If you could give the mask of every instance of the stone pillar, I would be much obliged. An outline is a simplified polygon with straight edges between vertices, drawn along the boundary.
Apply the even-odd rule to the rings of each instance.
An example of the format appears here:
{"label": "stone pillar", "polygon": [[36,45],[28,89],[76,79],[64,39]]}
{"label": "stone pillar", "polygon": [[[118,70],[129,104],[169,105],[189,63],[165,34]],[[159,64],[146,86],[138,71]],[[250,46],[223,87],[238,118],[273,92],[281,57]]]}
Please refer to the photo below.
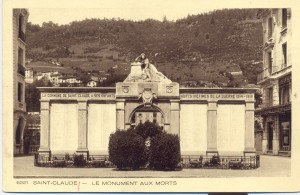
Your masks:
{"label": "stone pillar", "polygon": [[38,150],[40,156],[49,157],[50,157],[50,101],[48,100],[41,100],[41,120],[40,139],[40,145],[39,152]]}
{"label": "stone pillar", "polygon": [[20,138],[20,153],[23,154],[24,154],[25,150],[24,152],[24,144],[25,144],[24,140],[24,136],[26,124],[26,120],[23,114],[21,115],[23,116],[19,116],[23,119],[21,119],[20,130],[21,137]]}
{"label": "stone pillar", "polygon": [[87,107],[87,101],[78,101],[78,147],[76,152],[85,156],[89,155],[88,154],[87,141],[87,129],[88,131],[87,124],[87,116],[88,112]]}
{"label": "stone pillar", "polygon": [[268,130],[266,117],[264,117],[263,120],[263,130],[262,145],[262,153],[265,154],[267,153],[268,149]]}
{"label": "stone pillar", "polygon": [[272,142],[273,146],[273,153],[274,155],[278,155],[280,147],[279,144],[279,132],[280,126],[279,121],[279,117],[277,114],[275,117],[274,115],[274,120],[273,135],[273,142],[272,140],[273,144]]}
{"label": "stone pillar", "polygon": [[256,151],[255,149],[254,130],[254,110],[255,112],[254,105],[255,101],[248,101],[246,102],[245,111],[245,138],[244,136],[245,144],[244,155],[255,155]]}
{"label": "stone pillar", "polygon": [[13,140],[14,146],[13,151],[14,149],[14,154],[18,154],[16,143],[16,132],[19,120],[18,122],[18,114],[14,113],[14,119],[12,120],[14,120],[13,124],[14,128],[13,126],[14,129],[13,134]]}
{"label": "stone pillar", "polygon": [[170,100],[171,104],[170,114],[171,114],[170,129],[172,134],[176,134],[180,136],[180,109],[179,100]]}
{"label": "stone pillar", "polygon": [[206,154],[211,155],[218,153],[217,146],[217,101],[209,101],[208,104],[207,123],[207,149]]}
{"label": "stone pillar", "polygon": [[123,100],[117,100],[116,105],[116,110],[117,114],[116,118],[117,122],[116,121],[117,127],[115,128],[123,130],[125,129],[125,100],[121,99]]}
{"label": "stone pillar", "polygon": [[279,105],[279,87],[278,80],[274,81],[273,82],[273,104],[271,105]]}

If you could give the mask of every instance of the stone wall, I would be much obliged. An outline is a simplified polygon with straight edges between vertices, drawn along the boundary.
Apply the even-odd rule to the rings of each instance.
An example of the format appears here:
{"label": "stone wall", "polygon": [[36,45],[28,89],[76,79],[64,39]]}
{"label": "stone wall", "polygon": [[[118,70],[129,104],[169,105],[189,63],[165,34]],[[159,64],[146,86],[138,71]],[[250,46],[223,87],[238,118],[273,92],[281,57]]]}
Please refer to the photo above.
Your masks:
{"label": "stone wall", "polygon": [[40,88],[41,94],[41,146],[39,152],[42,155],[73,153],[108,155],[109,135],[118,129],[127,129],[133,125],[131,117],[135,116],[135,112],[151,109],[159,112],[164,122],[163,127],[166,132],[180,135],[181,155],[204,155],[219,154],[224,156],[237,155],[255,155],[254,140],[254,89],[186,88],[179,89],[178,84],[142,83],[119,83],[116,88]]}

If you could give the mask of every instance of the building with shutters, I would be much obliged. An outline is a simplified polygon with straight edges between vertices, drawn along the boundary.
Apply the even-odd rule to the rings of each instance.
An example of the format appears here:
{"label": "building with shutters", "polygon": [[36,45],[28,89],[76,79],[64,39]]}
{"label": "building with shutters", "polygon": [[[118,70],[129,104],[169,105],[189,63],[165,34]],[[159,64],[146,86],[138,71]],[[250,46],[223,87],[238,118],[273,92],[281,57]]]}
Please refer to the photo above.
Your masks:
{"label": "building with shutters", "polygon": [[13,119],[14,125],[13,123],[14,150],[14,154],[18,154],[23,153],[24,146],[23,139],[24,131],[26,124],[26,120],[25,116],[26,112],[25,93],[25,60],[26,38],[26,26],[29,14],[27,9],[13,9],[13,69]]}
{"label": "building with shutters", "polygon": [[263,51],[263,71],[258,76],[257,83],[261,86],[263,97],[263,104],[256,110],[255,114],[263,118],[262,151],[264,154],[283,155],[291,156],[291,137],[292,133],[291,122],[291,108],[292,70],[291,49],[292,27],[291,23],[292,17],[291,9],[284,8],[282,9],[266,9],[261,12],[263,29],[263,38],[264,42]]}

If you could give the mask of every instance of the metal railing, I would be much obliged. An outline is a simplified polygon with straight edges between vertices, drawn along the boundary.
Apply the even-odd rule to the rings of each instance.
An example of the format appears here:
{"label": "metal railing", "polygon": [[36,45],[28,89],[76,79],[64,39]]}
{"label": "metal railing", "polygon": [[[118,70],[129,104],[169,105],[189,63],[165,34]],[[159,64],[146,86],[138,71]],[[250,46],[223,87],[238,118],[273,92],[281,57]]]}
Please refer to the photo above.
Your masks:
{"label": "metal railing", "polygon": [[[204,156],[190,155],[188,156],[181,156],[181,160],[179,164],[178,163],[178,168],[193,168],[214,169],[254,169],[260,166],[260,155],[250,156]],[[63,155],[50,155],[50,157],[41,156],[37,153],[35,153],[34,158],[34,166],[53,167],[74,167],[75,161],[75,155],[78,154],[71,155],[67,154]],[[106,167],[115,168],[115,165],[109,161],[109,155],[89,155],[87,156],[83,156],[82,159],[84,162],[84,167]]]}
{"label": "metal railing", "polygon": [[264,70],[257,75],[257,82],[259,82],[271,76],[272,74],[273,73],[278,71],[279,69],[279,67],[277,66],[273,66],[271,67],[265,68]]}
{"label": "metal railing", "polygon": [[251,169],[258,168],[260,165],[260,157],[259,155],[251,156],[198,156],[192,155],[194,156],[182,156],[181,161],[181,167],[184,168],[197,168],[216,169]]}
{"label": "metal railing", "polygon": [[281,150],[286,151],[291,151],[290,146],[282,146]]}
{"label": "metal railing", "polygon": [[37,152],[39,148],[39,145],[30,145],[29,148],[29,153],[31,153],[32,154]]}
{"label": "metal railing", "polygon": [[[70,155],[69,154],[59,155],[51,155],[48,157],[35,153],[34,156],[34,164],[35,166],[46,167],[76,167],[76,162],[75,158],[81,155],[76,154]],[[110,168],[116,167],[108,160],[110,156],[106,155],[89,155],[87,156],[83,156],[82,159],[83,162],[80,167],[107,167],[105,168],[112,167]]]}

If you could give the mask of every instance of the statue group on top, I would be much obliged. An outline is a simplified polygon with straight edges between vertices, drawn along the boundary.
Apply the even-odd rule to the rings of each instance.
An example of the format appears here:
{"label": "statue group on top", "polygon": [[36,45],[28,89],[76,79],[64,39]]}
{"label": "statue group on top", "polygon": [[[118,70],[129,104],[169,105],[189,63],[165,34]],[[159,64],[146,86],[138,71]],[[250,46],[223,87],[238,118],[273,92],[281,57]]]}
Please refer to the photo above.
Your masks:
{"label": "statue group on top", "polygon": [[152,64],[151,64],[149,60],[143,52],[142,54],[138,56],[135,60],[135,62],[131,63],[131,71],[127,78],[126,78],[124,82],[164,82],[171,83],[171,80],[170,80],[164,75],[156,69],[156,67]]}

